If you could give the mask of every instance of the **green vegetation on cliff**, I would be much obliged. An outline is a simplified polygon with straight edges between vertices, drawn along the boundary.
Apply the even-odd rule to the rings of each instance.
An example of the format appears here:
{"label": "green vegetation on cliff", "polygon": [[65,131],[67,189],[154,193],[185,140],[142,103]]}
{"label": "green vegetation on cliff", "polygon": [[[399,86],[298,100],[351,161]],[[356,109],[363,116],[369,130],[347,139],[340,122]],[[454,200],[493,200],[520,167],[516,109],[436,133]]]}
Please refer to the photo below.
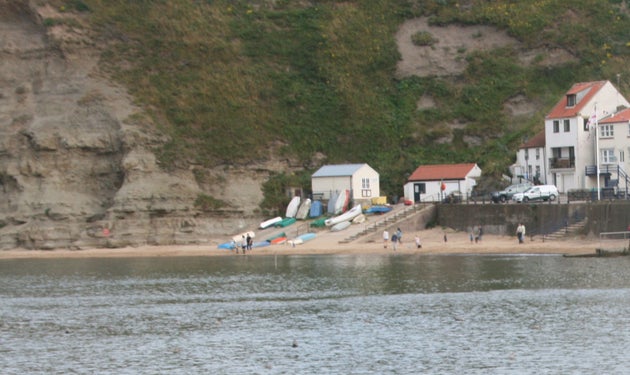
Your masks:
{"label": "green vegetation on cliff", "polygon": [[[169,1],[76,0],[51,2],[69,12],[85,13],[101,36],[107,68],[126,86],[172,140],[159,153],[165,165],[193,162],[209,168],[221,164],[243,164],[271,157],[290,157],[301,161],[308,173],[319,167],[313,156],[324,155],[323,163],[367,162],[381,174],[384,194],[397,195],[407,175],[418,165],[432,163],[477,162],[486,175],[501,175],[513,161],[515,150],[524,138],[540,130],[545,113],[574,82],[607,79],[620,84],[621,92],[627,91],[628,66],[624,63],[630,52],[630,25],[626,0],[502,0],[490,1],[412,0],[300,1],[177,0]],[[521,48],[541,51],[532,64],[523,64],[512,46],[489,51],[459,51],[468,64],[463,75],[436,77],[396,77],[396,65],[400,56],[394,35],[403,22],[416,17],[429,17],[432,24],[492,25],[518,40]],[[526,117],[510,116],[505,110],[506,103],[517,96],[535,105],[535,113]],[[565,50],[575,59],[561,64],[537,64],[548,48]],[[429,34],[416,34],[416,42],[431,48],[441,48]],[[418,110],[418,102],[424,96],[430,96],[435,106]]]}

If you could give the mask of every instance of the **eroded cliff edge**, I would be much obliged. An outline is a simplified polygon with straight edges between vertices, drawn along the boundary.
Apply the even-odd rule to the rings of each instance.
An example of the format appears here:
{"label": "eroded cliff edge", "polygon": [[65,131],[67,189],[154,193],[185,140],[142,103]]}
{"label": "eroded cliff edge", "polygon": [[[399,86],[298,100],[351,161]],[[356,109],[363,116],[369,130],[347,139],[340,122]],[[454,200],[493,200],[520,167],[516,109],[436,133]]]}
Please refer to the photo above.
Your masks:
{"label": "eroded cliff edge", "polygon": [[[163,171],[151,150],[166,141],[123,89],[115,84],[98,69],[99,52],[87,31],[80,28],[70,29],[62,25],[44,27],[43,22],[55,9],[28,1],[0,0],[0,158],[0,184],[2,195],[0,206],[0,249],[25,248],[29,249],[82,248],[172,244],[205,244],[210,237],[233,232],[251,225],[259,219],[252,214],[262,198],[260,183],[266,177],[264,172],[259,175],[232,168],[207,172],[221,175],[225,183],[200,187],[190,169]],[[203,191],[224,197],[235,209],[216,213],[200,212],[195,208],[194,201]],[[234,191],[229,185],[232,175],[238,176],[240,190]]]}

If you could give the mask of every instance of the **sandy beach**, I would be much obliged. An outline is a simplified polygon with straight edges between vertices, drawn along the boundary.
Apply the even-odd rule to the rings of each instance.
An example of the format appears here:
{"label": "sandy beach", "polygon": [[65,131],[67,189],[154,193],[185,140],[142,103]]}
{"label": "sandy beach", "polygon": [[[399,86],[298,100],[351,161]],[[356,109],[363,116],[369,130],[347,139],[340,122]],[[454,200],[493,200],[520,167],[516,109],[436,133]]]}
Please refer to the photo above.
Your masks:
{"label": "sandy beach", "polygon": [[[448,229],[429,229],[405,234],[402,244],[397,245],[396,253],[409,254],[564,254],[573,255],[594,253],[598,247],[610,250],[628,247],[628,240],[604,240],[579,237],[544,242],[541,237],[527,238],[524,244],[519,244],[515,236],[484,235],[479,243],[471,243],[468,233],[455,231]],[[59,249],[55,250],[35,250],[15,249],[0,252],[0,259],[37,258],[143,257],[206,256],[243,256],[241,251],[237,255],[234,251],[218,249],[217,244],[225,242],[224,238],[209,239],[208,244],[198,245],[141,246],[135,247],[76,250]],[[299,245],[280,244],[257,248],[247,252],[247,256],[323,254],[393,254],[394,250],[391,242],[385,249],[382,241],[364,242],[360,240],[351,243],[341,244],[342,235],[329,232],[322,232],[315,239]],[[416,234],[420,237],[422,248],[418,249],[413,241]],[[446,233],[447,241],[443,241]]]}

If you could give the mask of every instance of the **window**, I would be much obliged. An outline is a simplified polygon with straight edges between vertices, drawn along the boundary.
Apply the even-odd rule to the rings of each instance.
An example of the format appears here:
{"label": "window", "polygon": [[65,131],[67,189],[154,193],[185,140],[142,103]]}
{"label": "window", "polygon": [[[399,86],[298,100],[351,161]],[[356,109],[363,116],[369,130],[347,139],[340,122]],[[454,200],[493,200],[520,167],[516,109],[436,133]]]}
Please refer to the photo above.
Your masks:
{"label": "window", "polygon": [[601,155],[601,163],[606,164],[616,163],[617,162],[616,158],[614,154],[614,149],[602,149],[601,151],[600,149]]}
{"label": "window", "polygon": [[567,107],[572,107],[576,105],[576,95],[574,94],[570,94],[568,95],[567,96]]}
{"label": "window", "polygon": [[553,132],[555,133],[559,133],[559,122],[558,120],[554,120],[553,123]]}
{"label": "window", "polygon": [[540,158],[540,148],[536,148],[536,160],[539,160]]}
{"label": "window", "polygon": [[362,178],[362,189],[370,189],[370,182],[369,178]]}
{"label": "window", "polygon": [[619,158],[620,162],[624,162],[625,161],[625,157],[624,152],[625,151],[621,150],[619,156]]}
{"label": "window", "polygon": [[535,177],[538,177],[539,179],[540,175],[540,167],[538,164],[535,168]]}
{"label": "window", "polygon": [[570,132],[570,120],[566,119],[564,121],[564,132]]}
{"label": "window", "polygon": [[600,126],[600,138],[609,137],[613,137],[614,135],[614,129],[613,125],[604,125]]}

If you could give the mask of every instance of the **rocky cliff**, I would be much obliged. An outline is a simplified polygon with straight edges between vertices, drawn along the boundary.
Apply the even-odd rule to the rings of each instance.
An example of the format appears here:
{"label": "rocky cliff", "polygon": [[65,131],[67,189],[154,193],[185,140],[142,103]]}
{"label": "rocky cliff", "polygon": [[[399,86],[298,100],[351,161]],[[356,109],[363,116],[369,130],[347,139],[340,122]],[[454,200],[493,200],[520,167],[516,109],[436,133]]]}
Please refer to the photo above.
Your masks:
{"label": "rocky cliff", "polygon": [[[163,171],[151,150],[165,141],[151,121],[121,87],[115,85],[98,69],[99,50],[86,29],[44,24],[44,20],[60,10],[28,1],[0,0],[0,179],[2,197],[0,208],[0,249],[20,248],[38,249],[136,246],[146,244],[204,244],[210,236],[231,233],[259,221],[252,214],[262,198],[259,183],[267,177],[263,167],[258,174],[231,168],[207,172],[223,182],[201,188],[190,169]],[[236,209],[213,214],[195,209],[194,200],[205,191],[225,198]],[[233,176],[237,177],[239,190],[229,186]]]}

